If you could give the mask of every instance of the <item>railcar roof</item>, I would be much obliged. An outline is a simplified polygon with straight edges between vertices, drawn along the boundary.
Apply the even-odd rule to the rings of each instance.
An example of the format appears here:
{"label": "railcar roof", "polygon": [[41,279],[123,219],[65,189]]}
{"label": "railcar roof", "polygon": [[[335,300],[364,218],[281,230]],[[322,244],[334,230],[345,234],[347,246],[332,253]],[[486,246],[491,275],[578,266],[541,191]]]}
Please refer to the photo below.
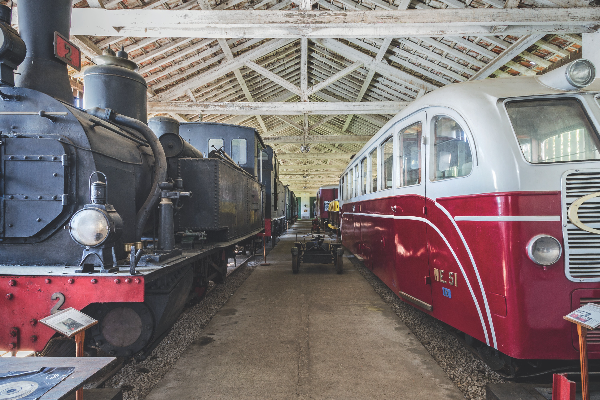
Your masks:
{"label": "railcar roof", "polygon": [[541,83],[537,76],[525,77],[520,77],[493,79],[466,82],[448,85],[427,94],[416,100],[408,107],[394,117],[358,151],[343,171],[344,172],[375,142],[392,126],[403,119],[418,111],[428,107],[448,107],[467,117],[473,110],[473,105],[480,107],[476,112],[481,112],[487,106],[493,107],[499,99],[533,96],[554,95],[565,95],[581,93],[600,93],[600,78],[595,79],[590,85],[580,90],[572,91],[559,90],[547,86]]}

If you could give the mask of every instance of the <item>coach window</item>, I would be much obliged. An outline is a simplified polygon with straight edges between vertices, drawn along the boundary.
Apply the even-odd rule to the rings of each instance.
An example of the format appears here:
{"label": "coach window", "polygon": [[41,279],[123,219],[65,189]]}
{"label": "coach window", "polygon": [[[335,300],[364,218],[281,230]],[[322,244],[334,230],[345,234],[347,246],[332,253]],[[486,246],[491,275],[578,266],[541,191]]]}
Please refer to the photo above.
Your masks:
{"label": "coach window", "polygon": [[351,199],[354,195],[354,169],[350,168],[350,169],[348,172],[348,198]]}
{"label": "coach window", "polygon": [[339,198],[343,200],[345,200],[346,199],[345,194],[346,194],[345,185],[345,176],[343,176],[341,177],[340,186],[340,191]]}
{"label": "coach window", "polygon": [[453,119],[447,116],[436,116],[432,119],[433,135],[432,157],[431,180],[436,181],[469,175],[472,169],[472,156],[467,136],[461,126]]}
{"label": "coach window", "polygon": [[371,161],[370,163],[371,169],[370,177],[371,181],[371,192],[373,193],[377,191],[378,190],[377,179],[377,148],[376,148],[371,151],[369,157]]}
{"label": "coach window", "polygon": [[398,138],[399,154],[399,163],[398,171],[400,176],[399,181],[399,187],[415,185],[420,183],[421,169],[420,153],[421,149],[422,123],[418,122],[407,127],[399,132]]}
{"label": "coach window", "polygon": [[392,188],[393,173],[393,137],[389,136],[381,145],[382,155],[382,162],[383,178],[382,189],[388,189]]}
{"label": "coach window", "polygon": [[222,149],[224,145],[224,143],[223,139],[209,139],[208,144],[209,153],[210,151]]}
{"label": "coach window", "polygon": [[238,165],[242,165],[246,164],[247,160],[247,146],[246,139],[232,139],[232,158]]}
{"label": "coach window", "polygon": [[366,157],[362,159],[361,164],[361,178],[362,184],[361,186],[362,194],[366,194],[367,192],[367,177],[368,179],[367,171],[367,159]]}
{"label": "coach window", "polygon": [[355,197],[359,195],[360,188],[359,171],[359,166],[357,163],[354,167],[354,180],[353,184],[354,188],[353,196]]}

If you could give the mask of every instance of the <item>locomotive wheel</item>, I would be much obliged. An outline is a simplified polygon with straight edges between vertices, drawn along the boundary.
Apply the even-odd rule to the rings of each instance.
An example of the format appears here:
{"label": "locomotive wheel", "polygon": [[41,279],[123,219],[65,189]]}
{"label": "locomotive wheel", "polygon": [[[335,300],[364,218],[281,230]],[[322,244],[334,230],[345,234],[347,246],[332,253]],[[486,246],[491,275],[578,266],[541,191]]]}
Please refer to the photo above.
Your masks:
{"label": "locomotive wheel", "polygon": [[154,316],[148,307],[143,303],[104,303],[91,315],[100,322],[91,328],[91,333],[95,341],[96,347],[112,356],[130,356],[140,351],[149,343],[154,331]]}

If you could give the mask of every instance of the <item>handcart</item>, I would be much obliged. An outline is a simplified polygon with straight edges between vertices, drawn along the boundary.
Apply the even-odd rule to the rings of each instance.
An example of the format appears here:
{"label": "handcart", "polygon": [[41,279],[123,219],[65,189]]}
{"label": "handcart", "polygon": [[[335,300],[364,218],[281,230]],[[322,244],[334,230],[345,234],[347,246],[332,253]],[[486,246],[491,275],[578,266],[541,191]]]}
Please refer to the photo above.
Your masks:
{"label": "handcart", "polygon": [[291,250],[292,256],[292,273],[298,274],[301,263],[317,263],[326,264],[333,263],[338,274],[341,274],[343,269],[343,256],[344,250],[341,243],[325,242],[325,235],[311,235],[311,240],[302,242],[295,242]]}

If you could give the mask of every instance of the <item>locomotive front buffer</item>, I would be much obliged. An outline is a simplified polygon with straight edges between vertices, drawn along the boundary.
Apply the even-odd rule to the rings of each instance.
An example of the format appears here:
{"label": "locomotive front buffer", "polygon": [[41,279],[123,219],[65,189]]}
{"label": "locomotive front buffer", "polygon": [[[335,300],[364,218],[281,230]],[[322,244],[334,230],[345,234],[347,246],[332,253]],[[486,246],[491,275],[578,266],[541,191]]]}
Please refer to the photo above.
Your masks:
{"label": "locomotive front buffer", "polygon": [[311,241],[295,242],[291,249],[292,259],[292,272],[297,275],[301,263],[315,263],[326,264],[333,263],[338,274],[341,274],[343,270],[343,256],[344,250],[341,243],[325,243],[325,235],[311,235]]}

